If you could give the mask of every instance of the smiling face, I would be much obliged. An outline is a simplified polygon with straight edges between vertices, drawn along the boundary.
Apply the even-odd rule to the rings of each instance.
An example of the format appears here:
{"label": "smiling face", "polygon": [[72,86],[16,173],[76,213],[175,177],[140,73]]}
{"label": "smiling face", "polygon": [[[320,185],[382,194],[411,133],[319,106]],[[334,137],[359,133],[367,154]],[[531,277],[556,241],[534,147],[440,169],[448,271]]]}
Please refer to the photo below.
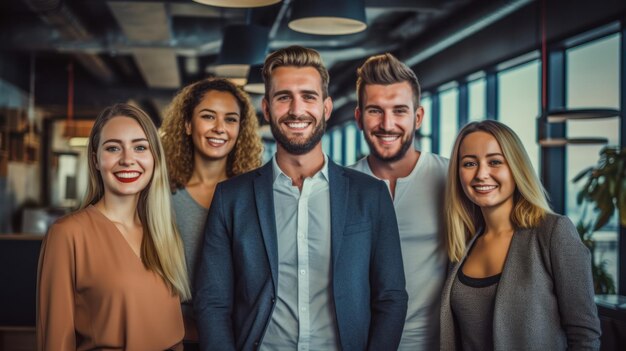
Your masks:
{"label": "smiling face", "polygon": [[330,116],[332,109],[332,103],[329,97],[323,98],[320,75],[314,67],[305,67],[301,68],[290,66],[284,66],[273,69],[271,77],[271,88],[267,99],[263,99],[263,105],[264,117],[270,124],[271,129],[279,147],[291,154],[298,155],[306,154],[318,145],[325,131],[326,121]]}
{"label": "smiling face", "polygon": [[195,154],[208,159],[221,159],[226,158],[233,149],[236,143],[241,124],[241,111],[236,99],[231,93],[227,92],[213,90],[206,93],[195,108],[190,122],[186,123],[185,127],[187,135],[190,135],[194,146]]}
{"label": "smiling face", "polygon": [[357,107],[355,114],[358,125],[363,130],[365,139],[369,146],[372,156],[384,161],[391,162],[402,159],[406,153],[413,145],[415,131],[420,127],[423,116],[423,108],[419,106],[416,110],[414,104],[413,90],[408,82],[403,82],[386,85],[369,84],[364,87],[362,109]]}
{"label": "smiling face", "polygon": [[137,121],[129,117],[120,116],[111,118],[103,127],[100,134],[100,142],[97,148],[95,165],[103,181],[105,195],[106,193],[118,196],[138,195],[150,183],[154,170],[154,159],[145,132]]}
{"label": "smiling face", "polygon": [[459,148],[459,179],[462,187],[467,197],[484,211],[488,209],[506,208],[510,211],[513,207],[513,196],[516,186],[510,169],[499,144],[493,135],[482,131],[478,131],[467,135],[463,140]]}

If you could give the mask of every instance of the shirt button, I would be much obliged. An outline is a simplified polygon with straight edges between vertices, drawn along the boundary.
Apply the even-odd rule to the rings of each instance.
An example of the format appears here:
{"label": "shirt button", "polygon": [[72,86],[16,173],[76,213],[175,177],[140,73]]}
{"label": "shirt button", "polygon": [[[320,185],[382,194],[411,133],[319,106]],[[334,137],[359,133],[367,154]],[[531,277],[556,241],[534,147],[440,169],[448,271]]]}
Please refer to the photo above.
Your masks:
{"label": "shirt button", "polygon": [[304,312],[308,309],[306,307],[302,307],[301,310],[302,311]]}
{"label": "shirt button", "polygon": [[300,271],[301,275],[305,275],[306,273],[307,272],[303,269],[301,270]]}

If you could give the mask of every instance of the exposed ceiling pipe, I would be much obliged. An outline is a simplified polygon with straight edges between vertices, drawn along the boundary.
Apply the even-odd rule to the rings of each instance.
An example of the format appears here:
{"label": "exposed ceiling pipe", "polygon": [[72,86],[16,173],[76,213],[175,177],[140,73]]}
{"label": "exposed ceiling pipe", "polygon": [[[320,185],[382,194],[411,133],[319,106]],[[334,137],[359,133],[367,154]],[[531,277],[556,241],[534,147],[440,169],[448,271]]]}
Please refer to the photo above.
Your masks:
{"label": "exposed ceiling pipe", "polygon": [[[22,0],[29,6],[31,10],[38,14],[41,20],[55,28],[65,39],[78,41],[93,40],[92,36],[76,15],[66,5],[64,1],[60,0]],[[115,81],[115,76],[113,72],[103,60],[96,55],[84,54],[78,54],[74,57],[88,72],[102,81],[107,83],[111,83]]]}
{"label": "exposed ceiling pipe", "polygon": [[409,66],[414,66],[437,54],[483,29],[501,19],[502,19],[534,1],[535,0],[514,0],[512,1],[502,1],[494,2],[480,10],[469,14],[464,21],[452,22],[438,35],[433,36],[417,45],[405,54],[400,55],[399,59]]}

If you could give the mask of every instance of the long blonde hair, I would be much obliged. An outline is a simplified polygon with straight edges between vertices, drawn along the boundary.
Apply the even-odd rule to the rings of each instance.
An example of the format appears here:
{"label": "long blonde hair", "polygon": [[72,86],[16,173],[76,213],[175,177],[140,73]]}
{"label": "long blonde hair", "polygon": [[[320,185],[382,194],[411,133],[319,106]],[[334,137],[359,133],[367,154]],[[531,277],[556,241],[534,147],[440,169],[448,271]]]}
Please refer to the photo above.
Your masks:
{"label": "long blonde hair", "polygon": [[241,118],[239,134],[235,146],[228,156],[226,174],[230,177],[241,174],[261,166],[262,144],[258,131],[258,120],[253,106],[248,95],[240,88],[228,80],[220,78],[208,78],[184,87],[175,97],[167,109],[161,130],[163,144],[165,151],[170,176],[170,180],[175,188],[181,188],[185,186],[192,175],[194,164],[194,147],[192,139],[185,131],[185,124],[191,121],[194,110],[208,92],[213,91],[227,92],[233,95],[240,109]]}
{"label": "long blonde hair", "polygon": [[161,276],[172,291],[185,301],[191,296],[182,243],[174,219],[171,203],[169,183],[164,154],[156,127],[146,113],[140,109],[127,104],[116,104],[104,109],[97,118],[90,133],[88,149],[88,158],[89,180],[82,208],[95,204],[103,197],[105,191],[101,175],[96,166],[96,156],[100,142],[101,132],[106,123],[114,117],[129,117],[138,122],[146,135],[154,161],[154,171],[150,182],[140,193],[137,209],[137,213],[143,226],[144,233],[141,245],[141,259],[146,268],[155,272]]}
{"label": "long blonde hair", "polygon": [[458,133],[450,160],[445,199],[446,217],[447,249],[449,257],[452,262],[458,262],[462,257],[465,251],[467,242],[476,234],[476,230],[485,225],[481,209],[466,196],[460,183],[459,176],[459,149],[465,137],[472,133],[480,131],[491,134],[498,142],[509,167],[516,186],[513,197],[514,205],[510,218],[515,228],[531,228],[537,226],[547,213],[552,213],[548,203],[547,194],[536,174],[521,141],[514,131],[503,123],[491,120],[469,123]]}

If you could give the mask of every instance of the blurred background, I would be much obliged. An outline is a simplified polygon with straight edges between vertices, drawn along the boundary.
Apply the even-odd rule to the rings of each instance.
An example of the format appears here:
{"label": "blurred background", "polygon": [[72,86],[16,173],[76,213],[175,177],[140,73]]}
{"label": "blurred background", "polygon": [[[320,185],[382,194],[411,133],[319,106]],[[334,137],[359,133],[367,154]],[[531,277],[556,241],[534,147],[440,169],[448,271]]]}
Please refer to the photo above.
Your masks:
{"label": "blurred background", "polygon": [[[263,92],[259,66],[268,52],[290,45],[301,45],[319,50],[330,73],[330,92],[335,107],[323,140],[324,151],[335,161],[348,166],[370,152],[354,121],[356,68],[369,56],[390,51],[416,71],[423,89],[422,104],[426,112],[422,128],[415,134],[418,148],[448,157],[457,131],[470,120],[497,119],[509,125],[519,134],[551,198],[553,209],[590,228],[581,229],[581,236],[590,240],[599,277],[607,279],[597,293],[626,295],[626,236],[616,214],[599,228],[594,228],[599,212],[593,210],[595,203],[577,203],[577,196],[590,174],[575,184],[572,180],[580,172],[597,164],[603,147],[614,146],[618,152],[626,137],[626,127],[622,122],[626,100],[626,1],[620,0],[482,0],[197,0],[152,1],[82,0],[9,0],[0,2],[0,234],[0,286],[23,284],[17,289],[0,288],[0,349],[30,349],[34,319],[34,272],[40,240],[52,221],[79,205],[86,186],[86,140],[95,116],[106,106],[118,102],[131,102],[147,111],[158,127],[165,109],[179,88],[207,76],[226,76],[246,88],[258,109]],[[276,148],[268,127],[260,117],[266,161]],[[626,320],[619,308],[626,307],[626,300],[604,300],[612,318]],[[618,212],[620,199],[613,196],[603,212]],[[617,335],[624,336],[624,325],[610,324]],[[625,186],[619,169],[613,188]],[[620,152],[615,160],[626,158]]]}

